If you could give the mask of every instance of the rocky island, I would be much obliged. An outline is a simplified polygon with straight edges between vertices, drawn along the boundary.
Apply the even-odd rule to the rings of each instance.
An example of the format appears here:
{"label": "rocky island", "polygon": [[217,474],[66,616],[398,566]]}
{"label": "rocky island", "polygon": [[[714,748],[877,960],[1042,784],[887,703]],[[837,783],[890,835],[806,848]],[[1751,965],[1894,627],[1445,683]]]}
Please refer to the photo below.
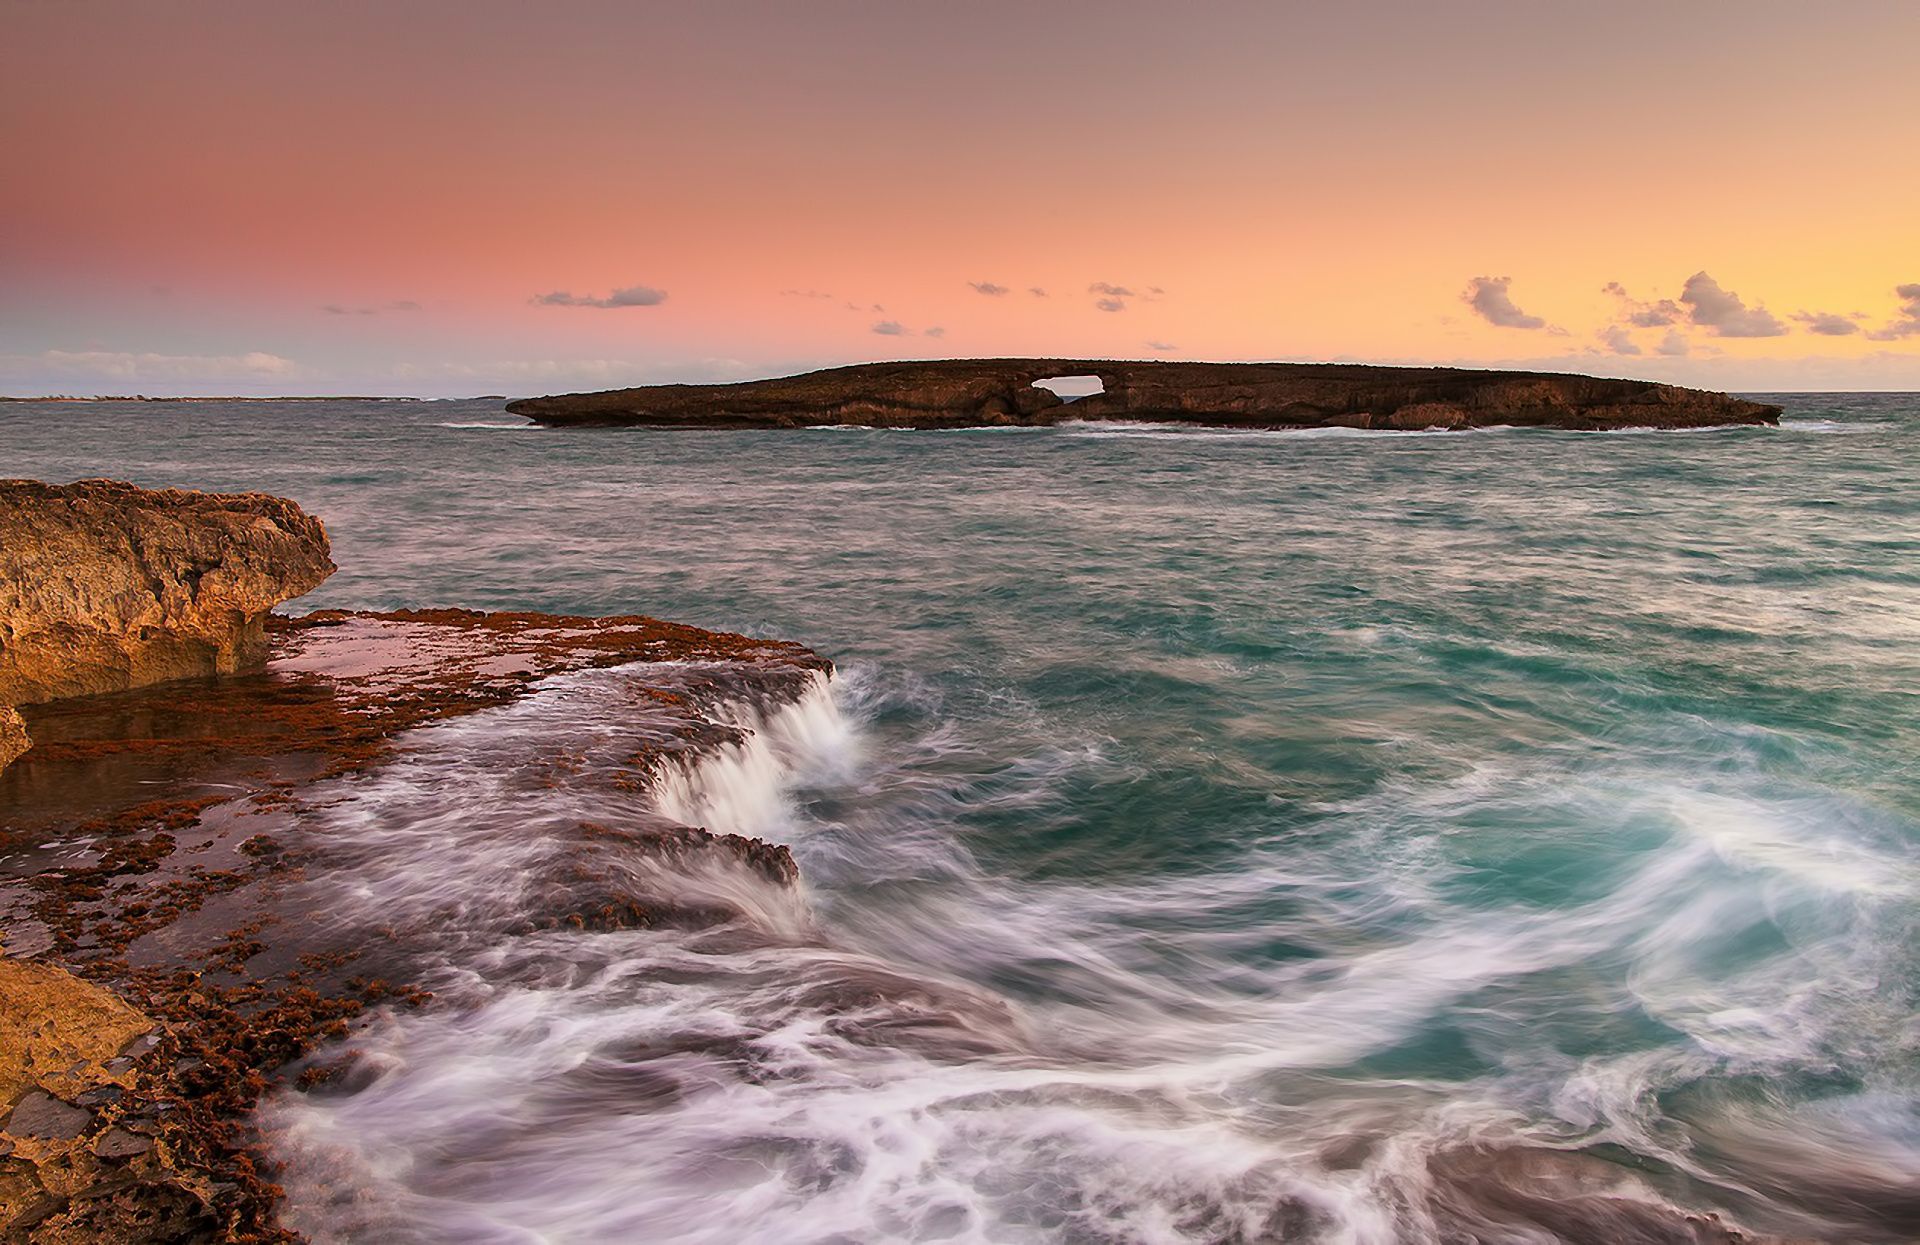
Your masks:
{"label": "rocky island", "polygon": [[[1048,425],[1070,420],[1169,422],[1228,429],[1461,429],[1507,426],[1594,430],[1776,424],[1782,408],[1722,394],[1650,382],[1560,374],[1338,364],[1147,362],[1055,358],[872,363],[827,369],[789,377],[727,384],[665,385],[525,399],[509,403],[507,409],[548,427],[773,429],[828,425],[933,428]],[[1070,402],[1034,382],[1066,377],[1097,376],[1103,391]]]}
{"label": "rocky island", "polygon": [[[447,936],[503,939],[524,928],[587,931],[725,922],[727,900],[685,886],[687,871],[741,875],[777,890],[797,878],[786,848],[698,826],[700,766],[753,744],[754,726],[823,691],[831,664],[803,647],[631,616],[592,618],[447,609],[277,617],[271,607],[316,587],[334,568],[322,523],[280,497],[145,490],[124,483],[0,481],[0,741],[0,997],[0,1241],[298,1240],[280,1221],[281,1186],[252,1120],[263,1096],[325,1092],[354,1059],[339,1043],[363,1017],[433,1005],[421,983]],[[594,818],[542,827],[538,859],[521,861],[515,907],[495,919],[378,905],[348,920],[339,898],[394,857],[388,826],[366,844],[341,835],[328,811],[417,748],[423,728],[518,704],[553,679],[596,677],[611,719],[585,742],[556,731],[495,764],[544,786],[576,789]],[[525,838],[515,807],[496,825],[469,817],[464,835]]]}

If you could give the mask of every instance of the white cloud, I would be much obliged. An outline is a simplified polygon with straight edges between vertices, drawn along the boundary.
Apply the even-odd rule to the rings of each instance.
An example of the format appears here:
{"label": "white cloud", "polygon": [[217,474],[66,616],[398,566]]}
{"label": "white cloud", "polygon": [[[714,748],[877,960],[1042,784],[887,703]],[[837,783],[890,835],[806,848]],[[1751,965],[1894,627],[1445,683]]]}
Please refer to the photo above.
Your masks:
{"label": "white cloud", "polygon": [[305,372],[298,362],[260,350],[234,355],[172,355],[153,352],[85,351],[50,349],[35,355],[0,355],[0,376],[23,377],[37,373],[68,377],[134,382],[146,381],[165,382],[230,379],[293,378]]}
{"label": "white cloud", "polygon": [[1748,306],[1736,293],[1725,289],[1704,270],[1687,279],[1678,301],[1689,309],[1689,319],[1694,325],[1712,328],[1721,337],[1755,338],[1779,336],[1790,332],[1787,326],[1761,305]]}
{"label": "white cloud", "polygon": [[1860,327],[1854,317],[1838,313],[1802,311],[1794,314],[1793,318],[1807,325],[1809,332],[1824,336],[1845,336],[1861,332]]}
{"label": "white cloud", "polygon": [[1615,296],[1621,301],[1628,322],[1632,327],[1645,328],[1670,326],[1683,318],[1683,311],[1676,303],[1668,299],[1646,302],[1633,298],[1619,282],[1609,282],[1601,291]]}
{"label": "white cloud", "polygon": [[1630,333],[1625,326],[1614,325],[1601,330],[1598,336],[1601,341],[1611,353],[1619,355],[1638,355],[1642,353],[1641,347],[1633,341]]}
{"label": "white cloud", "polygon": [[1527,330],[1538,330],[1548,326],[1543,318],[1527,314],[1515,304],[1509,293],[1511,278],[1479,276],[1470,279],[1462,298],[1481,318],[1496,326]]}
{"label": "white cloud", "polygon": [[1902,304],[1895,320],[1881,329],[1868,333],[1869,339],[1877,341],[1891,341],[1920,334],[1920,282],[1895,286],[1895,294]]}
{"label": "white cloud", "polygon": [[667,299],[666,291],[642,285],[616,289],[608,297],[577,296],[567,291],[560,291],[534,296],[530,301],[536,305],[600,308],[617,308],[658,305]]}

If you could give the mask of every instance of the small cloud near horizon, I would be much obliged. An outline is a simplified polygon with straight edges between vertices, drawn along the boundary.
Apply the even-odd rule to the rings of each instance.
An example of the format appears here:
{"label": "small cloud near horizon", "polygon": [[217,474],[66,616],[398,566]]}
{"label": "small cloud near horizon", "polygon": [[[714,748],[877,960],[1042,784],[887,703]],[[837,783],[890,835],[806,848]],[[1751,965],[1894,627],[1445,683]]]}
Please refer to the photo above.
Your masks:
{"label": "small cloud near horizon", "polygon": [[872,325],[871,329],[872,333],[885,336],[900,336],[909,335],[909,331],[900,322],[889,320],[883,320]]}
{"label": "small cloud near horizon", "polygon": [[1735,292],[1727,290],[1703,270],[1688,278],[1677,301],[1688,308],[1688,321],[1697,326],[1711,328],[1718,337],[1759,338],[1781,336],[1790,332],[1790,328],[1761,305],[1748,306]]}
{"label": "small cloud near horizon", "polygon": [[1643,353],[1641,347],[1632,340],[1629,330],[1624,325],[1612,325],[1600,331],[1598,338],[1611,353],[1619,355],[1638,355]]}
{"label": "small cloud near horizon", "polygon": [[1037,286],[1029,286],[1027,292],[1032,296],[1040,298],[1045,298],[1050,296],[1045,288]]}
{"label": "small cloud near horizon", "polygon": [[1149,350],[1165,353],[1177,350],[1176,346],[1170,343],[1154,340],[1149,340],[1144,343]]}
{"label": "small cloud near horizon", "polygon": [[1139,298],[1151,301],[1165,293],[1158,287],[1149,287],[1144,294],[1129,287],[1101,281],[1092,283],[1088,287],[1088,293],[1102,295],[1092,304],[1099,310],[1105,312],[1121,312],[1127,310],[1127,300]]}
{"label": "small cloud near horizon", "polygon": [[1895,319],[1882,329],[1872,331],[1867,334],[1868,339],[1876,341],[1895,341],[1906,337],[1920,335],[1920,283],[1910,283],[1896,286],[1894,292],[1902,305]]}
{"label": "small cloud near horizon", "polygon": [[979,294],[992,297],[998,297],[1003,296],[1010,292],[1010,288],[990,281],[969,281],[969,286]]}
{"label": "small cloud near horizon", "polygon": [[558,291],[533,297],[530,301],[533,305],[599,308],[616,308],[659,305],[667,299],[666,291],[642,285],[614,289],[608,297],[577,296],[567,291]]}
{"label": "small cloud near horizon", "polygon": [[1547,323],[1543,318],[1526,313],[1514,303],[1509,293],[1511,277],[1497,277],[1477,276],[1471,279],[1461,297],[1481,317],[1495,326],[1527,330],[1539,330],[1547,327]]}
{"label": "small cloud near horizon", "polygon": [[258,350],[228,355],[171,355],[158,352],[48,349],[32,356],[0,355],[0,377],[35,370],[58,376],[78,376],[111,383],[214,384],[237,380],[255,381],[296,379],[307,374],[309,370],[294,360]]}
{"label": "small cloud near horizon", "polygon": [[923,335],[930,338],[940,338],[944,337],[945,331],[944,327],[940,326],[931,326],[923,331]]}
{"label": "small cloud near horizon", "polygon": [[814,300],[830,300],[834,298],[833,294],[810,289],[803,290],[790,288],[779,291],[782,297],[793,297]]}
{"label": "small cloud near horizon", "polygon": [[1690,342],[1678,329],[1670,329],[1655,349],[1658,354],[1669,357],[1684,357],[1690,353]]}
{"label": "small cloud near horizon", "polygon": [[381,305],[352,306],[337,304],[325,304],[320,309],[323,313],[339,316],[370,316],[390,312],[408,312],[421,310],[421,304],[412,300],[397,300]]}
{"label": "small cloud near horizon", "polygon": [[1856,321],[1858,315],[1851,316],[1838,313],[1801,311],[1794,314],[1792,318],[1805,324],[1812,333],[1825,336],[1844,336],[1861,332],[1861,327]]}
{"label": "small cloud near horizon", "polygon": [[1626,312],[1626,322],[1633,327],[1642,328],[1663,327],[1673,325],[1683,317],[1683,310],[1669,298],[1648,302],[1634,298],[1619,282],[1610,282],[1602,288],[1602,292],[1613,295],[1621,301]]}

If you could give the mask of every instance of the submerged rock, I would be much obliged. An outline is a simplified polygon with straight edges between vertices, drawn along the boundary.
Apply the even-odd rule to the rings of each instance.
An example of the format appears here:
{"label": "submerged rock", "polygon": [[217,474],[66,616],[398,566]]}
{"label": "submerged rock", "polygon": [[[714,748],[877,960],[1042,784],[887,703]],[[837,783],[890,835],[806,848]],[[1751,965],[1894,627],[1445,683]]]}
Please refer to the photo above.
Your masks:
{"label": "submerged rock", "polygon": [[0,767],[31,745],[16,705],[116,691],[177,679],[260,669],[266,660],[265,618],[271,607],[314,589],[334,571],[324,526],[290,501],[260,493],[214,494],[179,490],[151,491],[117,481],[91,480],[65,485],[0,480]]}
{"label": "submerged rock", "polygon": [[[827,369],[784,378],[715,385],[667,385],[527,399],[509,403],[507,409],[544,425],[756,429],[846,424],[917,428],[1046,425],[1071,420],[1121,420],[1188,423],[1219,428],[1460,429],[1501,425],[1596,430],[1637,427],[1674,428],[1777,423],[1782,408],[1711,392],[1643,381],[1560,374],[1338,364],[1154,362],[1071,359],[1007,359],[877,363]],[[1098,376],[1104,391],[1069,403],[1033,382],[1069,376]]]}

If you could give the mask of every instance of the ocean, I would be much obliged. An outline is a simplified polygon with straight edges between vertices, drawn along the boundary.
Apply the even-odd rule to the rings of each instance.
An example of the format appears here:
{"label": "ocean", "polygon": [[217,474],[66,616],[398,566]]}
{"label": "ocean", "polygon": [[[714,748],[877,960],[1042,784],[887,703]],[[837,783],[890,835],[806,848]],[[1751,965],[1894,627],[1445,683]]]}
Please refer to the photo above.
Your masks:
{"label": "ocean", "polygon": [[448,925],[430,1008],[380,1016],[353,1037],[359,1071],[337,1092],[276,1095],[259,1117],[269,1151],[289,1161],[287,1221],[323,1241],[1650,1242],[1730,1239],[1723,1223],[1778,1237],[1867,1243],[1920,1239],[1920,394],[1787,394],[1782,427],[1698,432],[1220,433],[1095,424],[1016,430],[542,431],[482,402],[0,405],[0,475],[281,493],[326,520],[341,571],[293,609],[449,605],[596,614],[634,612],[804,642],[835,660],[838,675],[713,765],[648,798],[699,824],[791,844],[802,886],[730,892],[745,916],[723,928],[501,933],[531,833],[549,816],[617,814],[621,793],[520,782],[516,768],[562,744],[590,752],[612,670],[557,677],[523,702],[421,730],[394,764],[343,784],[330,831],[387,859],[337,896],[370,919],[431,907]]}

